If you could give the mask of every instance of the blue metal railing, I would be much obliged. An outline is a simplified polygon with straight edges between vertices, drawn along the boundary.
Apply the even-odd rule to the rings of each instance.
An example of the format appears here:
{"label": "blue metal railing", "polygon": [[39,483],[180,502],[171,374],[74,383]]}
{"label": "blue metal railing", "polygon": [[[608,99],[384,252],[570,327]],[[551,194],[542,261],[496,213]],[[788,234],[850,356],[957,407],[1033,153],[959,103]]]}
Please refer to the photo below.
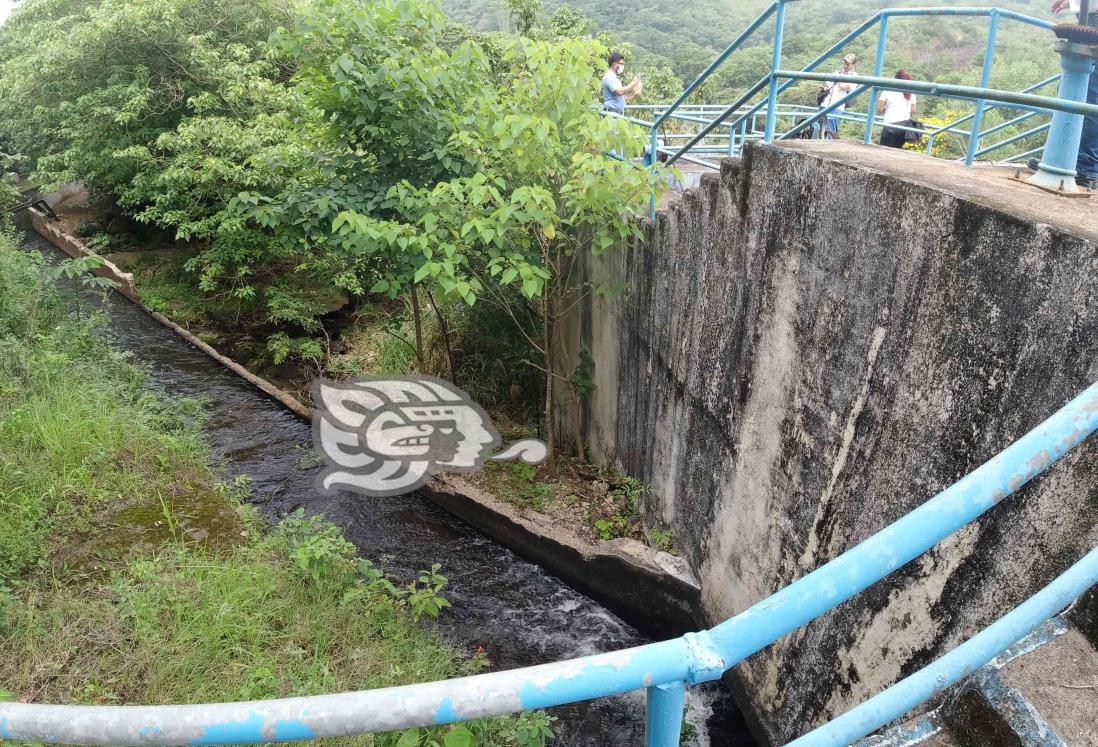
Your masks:
{"label": "blue metal railing", "polygon": [[[417,685],[329,695],[237,703],[155,706],[82,706],[0,703],[0,738],[59,743],[114,745],[242,744],[343,736],[456,722],[566,704],[641,689],[648,691],[647,746],[668,747],[678,744],[686,686],[716,679],[739,662],[884,578],[997,505],[1098,430],[1098,382],[994,458],[890,526],[768,598],[710,630],[636,648],[533,667]],[[944,688],[1051,617],[1098,580],[1098,548],[1029,601],[934,664],[824,727],[795,742],[800,747],[846,743],[878,728]]]}
{"label": "blue metal railing", "polygon": [[[839,118],[864,123],[863,141],[870,142],[875,128],[884,124],[875,114],[880,90],[905,90],[896,85],[894,79],[883,77],[891,18],[939,16],[989,18],[988,31],[979,84],[972,87],[955,87],[952,96],[975,102],[974,113],[929,132],[927,151],[932,154],[935,138],[946,132],[962,135],[967,139],[964,161],[967,165],[996,151],[1050,130],[1049,124],[1043,124],[985,147],[983,139],[1016,125],[1033,116],[1065,111],[1064,104],[1080,102],[1079,97],[1040,97],[1024,105],[1001,97],[1004,92],[988,89],[993,69],[994,53],[1001,21],[1008,20],[1044,30],[1054,29],[1054,23],[1014,11],[991,7],[928,8],[894,8],[877,12],[796,73],[810,73],[875,27],[878,33],[872,78],[878,81],[867,89],[862,87],[825,109],[812,109],[803,116],[794,116],[790,130],[778,132],[778,121],[790,115],[790,109],[781,107],[779,97],[799,80],[807,79],[781,71],[787,5],[794,0],[777,0],[767,7],[684,91],[671,105],[659,108],[653,121],[648,122],[651,158],[662,154],[669,165],[684,159],[715,168],[719,164],[688,156],[692,153],[721,153],[711,146],[718,127],[727,133],[727,152],[734,155],[748,139],[787,139],[816,125],[867,90],[870,94],[867,113],[847,112]],[[731,104],[722,108],[705,108],[703,117],[689,116],[699,110],[686,104],[687,99],[714,74],[729,57],[744,46],[773,17],[774,25],[771,70]],[[661,129],[670,121],[694,121],[700,119],[703,126],[684,144],[671,142],[667,135],[660,136]],[[992,108],[1027,110],[1023,117],[983,130],[985,113]],[[1062,79],[1058,74],[1023,90],[1028,94]],[[1098,116],[1098,107],[1070,112]],[[826,76],[810,79],[836,83],[840,76]],[[760,114],[766,119],[760,135],[756,123]],[[940,87],[925,90],[935,95],[945,95]],[[958,129],[964,123],[971,123],[966,132]]]}

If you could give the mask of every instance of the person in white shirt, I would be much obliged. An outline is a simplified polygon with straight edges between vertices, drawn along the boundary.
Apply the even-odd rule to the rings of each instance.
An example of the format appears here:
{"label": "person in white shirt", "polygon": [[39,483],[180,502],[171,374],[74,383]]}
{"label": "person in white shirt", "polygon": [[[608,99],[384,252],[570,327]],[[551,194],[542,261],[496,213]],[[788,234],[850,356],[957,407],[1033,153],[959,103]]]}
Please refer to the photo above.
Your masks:
{"label": "person in white shirt", "polygon": [[[881,145],[894,148],[903,148],[906,138],[906,131],[888,125],[898,125],[909,126],[917,111],[917,98],[914,93],[894,91],[880,91],[878,101],[878,113],[883,115],[884,125],[880,140]],[[899,70],[896,75],[896,79],[907,80],[912,80],[912,76],[905,70]]]}
{"label": "person in white shirt", "polygon": [[[827,87],[827,94],[821,104],[821,108],[827,108],[850,93],[855,89],[855,84],[836,82]],[[837,139],[840,121],[839,114],[845,111],[845,103],[828,115],[824,136],[829,139]],[[835,73],[842,75],[857,75],[856,65],[857,59],[855,54],[848,54],[843,59],[843,67]]]}

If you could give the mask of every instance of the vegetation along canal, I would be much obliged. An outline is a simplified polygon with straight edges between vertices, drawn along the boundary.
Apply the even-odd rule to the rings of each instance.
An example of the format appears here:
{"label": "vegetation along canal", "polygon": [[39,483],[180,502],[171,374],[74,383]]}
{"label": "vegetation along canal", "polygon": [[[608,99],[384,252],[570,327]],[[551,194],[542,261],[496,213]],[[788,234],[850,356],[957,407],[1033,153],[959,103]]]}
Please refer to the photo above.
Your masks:
{"label": "vegetation along canal", "polygon": [[[649,639],[617,616],[415,494],[383,499],[370,499],[348,493],[324,498],[312,489],[316,466],[311,458],[311,426],[196,349],[118,294],[112,294],[107,310],[111,322],[107,329],[118,347],[132,353],[135,361],[148,368],[150,385],[173,397],[200,399],[208,416],[203,426],[213,457],[224,461],[227,475],[248,477],[252,501],[272,523],[300,507],[308,514],[322,514],[337,524],[362,553],[397,579],[409,579],[420,569],[439,563],[450,582],[443,593],[452,603],[437,620],[443,634],[453,645],[473,651],[482,646],[496,668],[513,668],[643,644]],[[639,745],[644,736],[644,702],[642,693],[630,694],[555,710],[557,745]],[[692,688],[685,735],[695,744],[731,745],[751,743],[723,687]],[[27,229],[24,245],[52,256],[63,256],[43,239]]]}

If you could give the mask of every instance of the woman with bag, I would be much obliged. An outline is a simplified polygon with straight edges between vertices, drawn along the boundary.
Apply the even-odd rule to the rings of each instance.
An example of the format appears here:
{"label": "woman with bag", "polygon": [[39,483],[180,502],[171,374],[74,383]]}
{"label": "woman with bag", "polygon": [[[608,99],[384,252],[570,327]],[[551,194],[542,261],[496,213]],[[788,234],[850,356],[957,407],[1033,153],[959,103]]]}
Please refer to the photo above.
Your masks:
{"label": "woman with bag", "polygon": [[[917,98],[914,93],[894,91],[883,91],[879,94],[878,105],[878,113],[883,114],[884,126],[879,143],[883,146],[902,149],[907,139],[907,131],[888,125],[898,125],[904,127],[913,127],[913,118],[917,111]],[[912,76],[905,70],[901,70],[896,73],[896,78],[902,80],[912,80]]]}

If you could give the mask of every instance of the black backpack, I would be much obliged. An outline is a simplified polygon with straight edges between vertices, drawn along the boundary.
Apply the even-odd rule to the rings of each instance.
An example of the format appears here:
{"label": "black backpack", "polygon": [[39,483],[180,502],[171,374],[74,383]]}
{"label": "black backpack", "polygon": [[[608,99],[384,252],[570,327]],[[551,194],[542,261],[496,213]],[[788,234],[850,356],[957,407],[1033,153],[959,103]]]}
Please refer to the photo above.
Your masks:
{"label": "black backpack", "polygon": [[[904,138],[906,143],[912,143],[916,145],[921,145],[923,140],[923,132],[918,132],[907,130],[904,133]],[[904,124],[914,130],[925,131],[925,125],[920,121],[912,119]]]}

